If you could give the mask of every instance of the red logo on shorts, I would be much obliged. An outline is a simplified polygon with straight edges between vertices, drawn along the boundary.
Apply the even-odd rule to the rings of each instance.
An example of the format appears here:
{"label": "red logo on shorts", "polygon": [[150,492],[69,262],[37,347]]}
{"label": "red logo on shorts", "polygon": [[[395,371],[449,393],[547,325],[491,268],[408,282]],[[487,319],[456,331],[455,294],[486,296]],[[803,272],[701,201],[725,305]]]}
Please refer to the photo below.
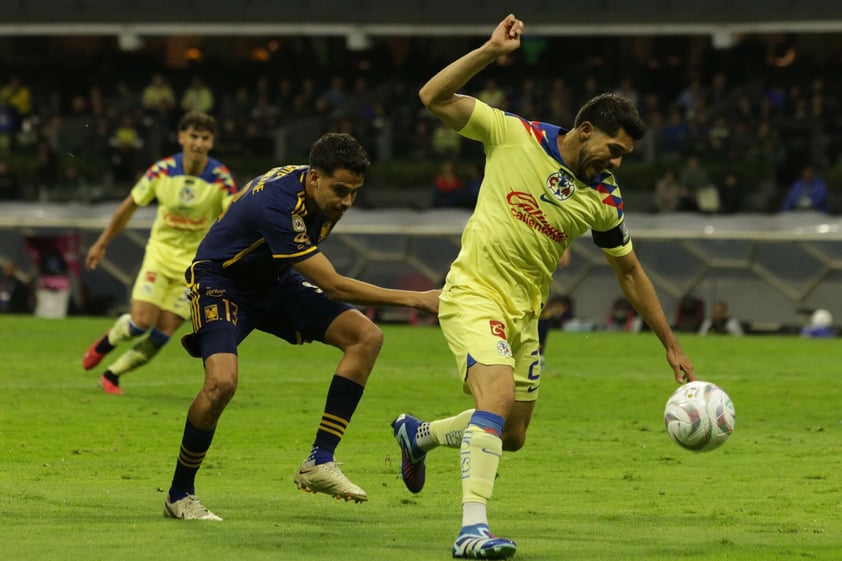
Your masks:
{"label": "red logo on shorts", "polygon": [[507,339],[505,331],[505,327],[503,323],[497,320],[490,320],[489,322],[490,328],[492,335],[499,337],[505,340]]}
{"label": "red logo on shorts", "polygon": [[157,274],[156,272],[152,271],[146,271],[145,276],[146,282],[151,283],[152,283],[156,282]]}

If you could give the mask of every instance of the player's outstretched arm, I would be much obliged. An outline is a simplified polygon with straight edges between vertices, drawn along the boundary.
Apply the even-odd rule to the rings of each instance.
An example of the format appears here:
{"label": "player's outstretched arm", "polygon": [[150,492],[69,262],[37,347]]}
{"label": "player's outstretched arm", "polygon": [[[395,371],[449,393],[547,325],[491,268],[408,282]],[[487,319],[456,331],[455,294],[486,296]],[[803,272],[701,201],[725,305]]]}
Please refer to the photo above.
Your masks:
{"label": "player's outstretched arm", "polygon": [[295,263],[294,268],[321,289],[329,297],[334,300],[363,305],[380,305],[409,307],[433,314],[437,314],[440,290],[418,291],[390,289],[381,287],[341,275],[337,272],[330,261],[322,253],[317,253],[308,259]]}
{"label": "player's outstretched arm", "polygon": [[625,296],[660,340],[666,351],[666,358],[674,372],[676,381],[680,383],[695,380],[694,368],[692,363],[684,352],[669,324],[651,281],[639,261],[634,251],[622,257],[608,256],[608,260],[616,276]]}
{"label": "player's outstretched arm", "polygon": [[108,225],[88,251],[85,260],[86,267],[91,270],[95,269],[99,262],[104,258],[107,246],[117,234],[123,231],[138,207],[131,195],[128,195],[114,212]]}
{"label": "player's outstretched arm", "polygon": [[456,94],[471,78],[496,59],[517,49],[520,45],[520,39],[525,24],[510,13],[497,26],[486,43],[461,57],[443,69],[429,80],[419,91],[419,96],[423,104],[447,126],[454,130],[461,130],[467,122],[473,110],[475,102],[473,97]]}

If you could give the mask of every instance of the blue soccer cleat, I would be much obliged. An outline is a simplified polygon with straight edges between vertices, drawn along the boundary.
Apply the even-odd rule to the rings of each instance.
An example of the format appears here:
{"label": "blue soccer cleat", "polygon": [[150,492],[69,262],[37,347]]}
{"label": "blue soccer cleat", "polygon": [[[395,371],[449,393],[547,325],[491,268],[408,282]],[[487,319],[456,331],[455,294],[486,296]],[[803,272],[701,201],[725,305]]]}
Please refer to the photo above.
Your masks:
{"label": "blue soccer cleat", "polygon": [[507,539],[498,537],[492,533],[486,524],[476,524],[463,527],[453,546],[452,553],[452,558],[473,559],[508,559],[515,554],[517,547],[515,542]]}
{"label": "blue soccer cleat", "polygon": [[408,490],[413,493],[421,492],[425,483],[426,469],[425,463],[426,453],[417,446],[416,439],[416,432],[422,421],[408,414],[400,414],[391,424],[396,439],[401,450],[402,459],[401,464],[401,477]]}

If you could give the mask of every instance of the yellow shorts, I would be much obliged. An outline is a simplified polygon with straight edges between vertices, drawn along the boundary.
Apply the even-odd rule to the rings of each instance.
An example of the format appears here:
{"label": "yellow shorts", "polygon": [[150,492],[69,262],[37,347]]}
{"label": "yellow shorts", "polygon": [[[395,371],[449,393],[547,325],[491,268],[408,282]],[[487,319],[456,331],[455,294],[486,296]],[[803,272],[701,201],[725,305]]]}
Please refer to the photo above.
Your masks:
{"label": "yellow shorts", "polygon": [[177,278],[169,277],[159,271],[166,269],[159,264],[158,260],[147,252],[132,291],[132,299],[153,304],[162,310],[171,312],[186,320],[190,320],[190,309],[186,282],[183,276]]}
{"label": "yellow shorts", "polygon": [[442,331],[456,359],[458,371],[463,382],[463,391],[470,393],[465,381],[469,356],[479,363],[486,365],[507,365],[513,368],[515,384],[515,400],[520,401],[534,401],[538,398],[541,372],[538,347],[538,316],[529,312],[518,318],[510,317],[500,305],[488,297],[461,287],[448,287],[440,297],[439,318]]}

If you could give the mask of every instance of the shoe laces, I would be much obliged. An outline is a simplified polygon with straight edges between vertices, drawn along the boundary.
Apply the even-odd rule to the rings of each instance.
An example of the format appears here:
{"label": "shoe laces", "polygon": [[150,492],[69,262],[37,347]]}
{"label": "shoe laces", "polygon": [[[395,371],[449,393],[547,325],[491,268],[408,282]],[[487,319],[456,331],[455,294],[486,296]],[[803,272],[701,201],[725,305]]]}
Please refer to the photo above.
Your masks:
{"label": "shoe laces", "polygon": [[183,499],[184,503],[184,510],[188,511],[192,515],[207,515],[211,513],[201,502],[197,496],[193,495],[188,495]]}

